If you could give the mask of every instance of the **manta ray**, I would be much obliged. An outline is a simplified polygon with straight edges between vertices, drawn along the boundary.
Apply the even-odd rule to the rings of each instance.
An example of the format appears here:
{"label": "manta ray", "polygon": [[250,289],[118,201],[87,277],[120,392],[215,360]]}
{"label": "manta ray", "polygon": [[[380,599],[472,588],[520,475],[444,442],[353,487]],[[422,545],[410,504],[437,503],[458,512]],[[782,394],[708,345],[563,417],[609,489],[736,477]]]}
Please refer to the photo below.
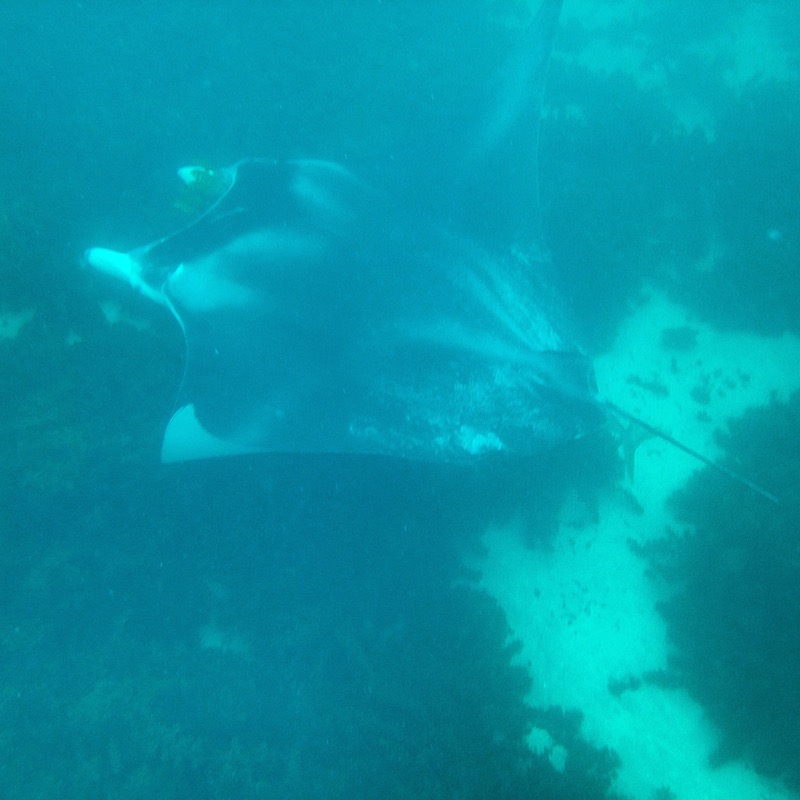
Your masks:
{"label": "manta ray", "polygon": [[126,282],[173,315],[184,332],[187,363],[175,410],[166,427],[160,457],[166,462],[267,452],[369,454],[459,464],[492,454],[531,455],[599,429],[616,408],[599,396],[591,360],[577,342],[560,298],[547,279],[547,256],[542,240],[538,192],[538,138],[544,85],[562,0],[544,0],[499,71],[476,94],[476,101],[417,137],[423,146],[410,145],[408,157],[370,172],[385,179],[378,185],[338,163],[314,159],[248,158],[226,168],[185,167],[178,172],[185,183],[216,187],[218,197],[205,212],[183,229],[126,253],[97,247],[86,250],[85,263]]}

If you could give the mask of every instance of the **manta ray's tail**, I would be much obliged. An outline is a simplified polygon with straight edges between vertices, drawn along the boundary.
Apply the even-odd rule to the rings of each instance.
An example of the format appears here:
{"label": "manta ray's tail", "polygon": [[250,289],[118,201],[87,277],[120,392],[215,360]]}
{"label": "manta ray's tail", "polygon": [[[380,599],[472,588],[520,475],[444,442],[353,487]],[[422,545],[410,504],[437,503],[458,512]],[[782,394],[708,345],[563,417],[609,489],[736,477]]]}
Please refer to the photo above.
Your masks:
{"label": "manta ray's tail", "polygon": [[780,504],[779,498],[775,495],[749,479],[733,470],[703,455],[687,445],[608,400],[603,400],[602,404],[613,414],[626,420],[643,429],[648,433],[665,441],[709,467],[753,491],[775,504]]}

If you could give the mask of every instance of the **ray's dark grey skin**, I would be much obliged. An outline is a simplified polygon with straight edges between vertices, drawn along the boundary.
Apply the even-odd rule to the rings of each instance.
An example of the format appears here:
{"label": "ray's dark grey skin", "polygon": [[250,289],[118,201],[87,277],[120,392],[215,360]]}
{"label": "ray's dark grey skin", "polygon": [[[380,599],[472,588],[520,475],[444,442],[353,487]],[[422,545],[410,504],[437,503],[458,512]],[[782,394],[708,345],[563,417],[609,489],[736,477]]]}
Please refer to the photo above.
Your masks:
{"label": "ray's dark grey skin", "polygon": [[[289,160],[245,159],[212,175],[224,190],[215,204],[187,228],[125,254],[93,247],[85,255],[87,264],[122,279],[173,313],[186,335],[186,367],[176,409],[165,431],[161,457],[165,462],[259,452],[380,454],[410,459],[458,463],[492,453],[531,455],[601,427],[610,406],[598,397],[591,361],[575,342],[558,298],[546,281],[538,201],[538,132],[547,68],[562,0],[545,0],[502,67],[476,94],[476,101],[425,132],[423,152],[408,151],[407,170],[374,170],[386,176],[386,185],[371,186],[339,164],[311,159]],[[212,174],[198,167],[180,171],[187,183]]]}

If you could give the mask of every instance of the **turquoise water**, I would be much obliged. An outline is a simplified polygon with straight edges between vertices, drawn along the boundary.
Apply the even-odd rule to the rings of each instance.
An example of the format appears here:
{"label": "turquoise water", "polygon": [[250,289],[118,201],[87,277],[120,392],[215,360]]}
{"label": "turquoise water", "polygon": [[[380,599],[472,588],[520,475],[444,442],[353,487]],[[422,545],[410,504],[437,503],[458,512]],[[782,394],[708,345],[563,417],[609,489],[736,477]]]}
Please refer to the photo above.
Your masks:
{"label": "turquoise water", "polygon": [[[608,796],[617,757],[580,739],[580,709],[529,709],[523,702],[530,684],[498,605],[469,584],[466,566],[488,524],[523,515],[532,546],[547,546],[565,492],[604,492],[623,472],[605,435],[569,445],[537,462],[458,470],[369,459],[265,457],[161,467],[159,441],[179,384],[184,346],[174,322],[158,309],[80,268],[80,254],[91,244],[128,249],[186,223],[173,172],[185,163],[228,164],[246,155],[309,156],[369,164],[419,135],[420,126],[498,68],[524,13],[516,3],[385,3],[364,1],[255,8],[226,4],[10,3],[0,13],[4,66],[0,80],[4,122],[0,137],[0,310],[34,313],[15,338],[0,338],[2,445],[0,488],[0,794],[10,797],[587,798]],[[606,4],[613,18],[568,2],[551,69],[540,153],[544,227],[559,285],[591,353],[607,348],[644,285],[657,286],[703,321],[725,330],[800,334],[800,232],[798,12],[774,4]],[[703,472],[673,503],[679,519],[698,527],[695,537],[665,537],[646,552],[652,569],[680,587],[661,607],[676,654],[668,672],[648,679],[686,687],[723,732],[715,763],[740,759],[800,790],[798,741],[800,621],[797,503],[799,398],[744,416],[727,441],[732,464],[782,497],[776,509]],[[573,753],[563,773],[526,751],[522,737],[545,720]],[[111,298],[124,321],[112,326],[99,305]]]}

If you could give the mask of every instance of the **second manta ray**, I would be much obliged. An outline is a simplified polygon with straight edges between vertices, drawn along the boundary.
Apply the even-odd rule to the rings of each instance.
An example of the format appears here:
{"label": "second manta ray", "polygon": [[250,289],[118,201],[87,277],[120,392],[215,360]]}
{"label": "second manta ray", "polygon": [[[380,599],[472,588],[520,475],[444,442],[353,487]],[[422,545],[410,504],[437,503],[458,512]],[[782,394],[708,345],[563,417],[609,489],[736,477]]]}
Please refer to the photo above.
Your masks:
{"label": "second manta ray", "polygon": [[[186,367],[176,409],[166,429],[161,453],[163,462],[262,452],[381,454],[411,459],[458,463],[489,453],[531,455],[601,427],[611,406],[598,397],[591,361],[574,341],[557,297],[545,280],[538,207],[537,140],[545,76],[561,1],[545,0],[504,65],[474,104],[425,138],[425,154],[416,154],[408,174],[374,187],[338,164],[324,161],[248,159],[222,170],[182,169],[183,181],[218,186],[221,196],[196,221],[176,233],[127,253],[92,247],[85,255],[88,265],[126,281],[174,314],[186,337]],[[408,175],[424,175],[424,187]]]}

